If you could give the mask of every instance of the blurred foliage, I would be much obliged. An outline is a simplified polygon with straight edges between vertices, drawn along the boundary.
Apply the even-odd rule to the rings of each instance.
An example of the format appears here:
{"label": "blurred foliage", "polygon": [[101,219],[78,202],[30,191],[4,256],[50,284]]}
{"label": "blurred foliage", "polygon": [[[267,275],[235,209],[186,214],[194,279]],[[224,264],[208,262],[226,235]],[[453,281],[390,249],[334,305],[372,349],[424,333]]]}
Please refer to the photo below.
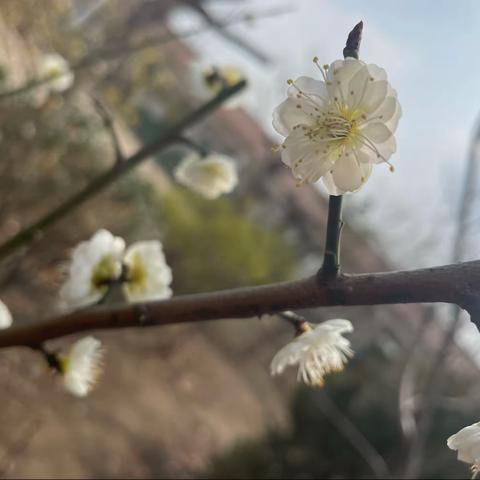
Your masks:
{"label": "blurred foliage", "polygon": [[[377,346],[371,346],[356,356],[342,373],[330,376],[324,388],[319,390],[299,387],[291,402],[291,426],[287,430],[272,429],[260,438],[242,441],[226,452],[212,459],[210,468],[197,476],[203,478],[373,478],[374,473],[365,459],[342,432],[337,419],[331,412],[331,403],[340,410],[385,460],[394,478],[402,475],[407,452],[406,441],[401,432],[399,422],[397,390],[392,374],[395,367]],[[476,421],[475,417],[458,409],[446,411],[440,409],[435,416],[432,430],[429,438],[422,478],[456,478],[460,476],[467,476],[468,466],[457,461],[455,453],[446,449],[446,438],[459,429]]]}
{"label": "blurred foliage", "polygon": [[213,201],[205,199],[184,189],[176,188],[169,191],[161,197],[158,214],[160,223],[165,230],[164,243],[169,263],[174,267],[174,287],[178,285],[180,291],[206,291],[216,289],[285,280],[291,277],[296,263],[294,248],[284,241],[279,231],[267,228],[254,222],[226,196]]}

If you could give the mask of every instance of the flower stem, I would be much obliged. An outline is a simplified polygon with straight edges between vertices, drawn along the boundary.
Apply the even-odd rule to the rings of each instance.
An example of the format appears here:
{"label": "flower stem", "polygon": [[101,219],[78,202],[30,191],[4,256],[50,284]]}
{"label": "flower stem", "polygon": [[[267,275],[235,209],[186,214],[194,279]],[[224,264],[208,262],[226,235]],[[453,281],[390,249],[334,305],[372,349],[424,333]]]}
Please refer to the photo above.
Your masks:
{"label": "flower stem", "polygon": [[[317,277],[322,280],[335,278],[338,274],[340,267],[340,246],[341,230],[343,226],[342,215],[342,196],[336,196],[330,195],[329,200],[329,204],[325,248],[324,259],[322,267],[318,272]],[[350,32],[347,39],[345,48],[343,50],[344,58],[351,57],[358,59],[363,27],[363,22],[360,20]]]}
{"label": "flower stem", "polygon": [[326,238],[325,245],[324,261],[321,269],[319,270],[318,275],[323,279],[336,277],[340,267],[340,245],[341,231],[343,226],[342,215],[342,204],[343,196],[329,196],[329,203]]}

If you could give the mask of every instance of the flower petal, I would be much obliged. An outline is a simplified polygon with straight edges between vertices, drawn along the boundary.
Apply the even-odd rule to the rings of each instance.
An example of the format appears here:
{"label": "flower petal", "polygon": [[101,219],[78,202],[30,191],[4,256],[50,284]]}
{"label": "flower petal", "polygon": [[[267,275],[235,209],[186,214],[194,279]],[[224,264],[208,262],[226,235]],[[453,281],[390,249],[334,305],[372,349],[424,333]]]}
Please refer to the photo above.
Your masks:
{"label": "flower petal", "polygon": [[358,190],[363,185],[370,175],[372,167],[370,163],[361,163],[356,160],[354,154],[343,154],[335,163],[332,174],[333,180],[338,189],[345,192],[352,192]]}
{"label": "flower petal", "polygon": [[368,124],[360,130],[362,135],[366,137],[374,143],[382,143],[386,141],[393,136],[392,132],[382,123],[378,122]]}
{"label": "flower petal", "polygon": [[[313,124],[315,120],[310,113],[314,114],[314,107],[306,102],[305,100],[289,98],[282,103],[273,111],[273,126],[278,133],[284,136],[288,136],[291,131],[292,131],[293,127],[300,124],[309,125]],[[299,104],[302,108],[297,108]]]}

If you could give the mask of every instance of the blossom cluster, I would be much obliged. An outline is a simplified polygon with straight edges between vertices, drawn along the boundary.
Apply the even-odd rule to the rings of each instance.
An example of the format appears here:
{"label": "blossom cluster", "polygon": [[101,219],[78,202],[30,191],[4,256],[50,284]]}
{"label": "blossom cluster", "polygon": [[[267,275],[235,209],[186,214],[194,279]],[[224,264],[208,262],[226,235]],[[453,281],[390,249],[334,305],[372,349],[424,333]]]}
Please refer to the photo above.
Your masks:
{"label": "blossom cluster", "polygon": [[124,240],[114,235],[105,229],[101,229],[94,234],[90,240],[80,243],[73,251],[67,279],[60,290],[60,304],[65,309],[74,309],[94,304],[103,299],[113,284],[120,283],[125,297],[130,302],[165,299],[173,295],[170,286],[172,279],[172,272],[166,262],[161,242],[157,241],[147,241],[135,242],[127,248]]}

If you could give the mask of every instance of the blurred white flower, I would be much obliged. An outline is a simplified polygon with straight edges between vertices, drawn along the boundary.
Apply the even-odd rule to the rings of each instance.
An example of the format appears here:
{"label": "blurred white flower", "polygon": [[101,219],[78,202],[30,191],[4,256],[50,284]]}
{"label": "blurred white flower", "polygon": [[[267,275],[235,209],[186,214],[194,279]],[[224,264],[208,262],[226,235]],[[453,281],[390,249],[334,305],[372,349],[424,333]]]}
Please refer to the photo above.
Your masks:
{"label": "blurred white flower", "polygon": [[122,238],[113,236],[109,231],[101,229],[89,240],[81,243],[74,249],[68,273],[68,277],[60,291],[61,306],[68,309],[77,308],[98,302],[107,292],[109,283],[119,278],[122,268],[122,259],[125,247],[125,243]]}
{"label": "blurred white flower", "polygon": [[234,189],[238,182],[237,172],[234,161],[230,158],[226,156],[217,154],[211,154],[202,159],[197,153],[191,153],[183,159],[174,172],[175,179],[180,183],[209,199],[214,199],[225,193],[229,193]]}
{"label": "blurred white flower", "polygon": [[56,53],[51,53],[44,55],[40,68],[40,78],[50,78],[47,84],[48,88],[54,91],[62,92],[70,88],[74,81],[74,74],[70,69],[69,62],[60,55]]}
{"label": "blurred white flower", "polygon": [[288,98],[276,108],[273,114],[273,125],[277,132],[286,138],[280,148],[283,162],[292,169],[292,173],[300,184],[317,182],[322,176],[329,195],[337,195],[358,190],[369,177],[374,163],[387,162],[396,149],[394,134],[401,114],[401,109],[396,92],[388,82],[385,70],[373,64],[368,64],[353,58],[335,61],[330,65],[321,67],[315,57],[314,62],[322,73],[323,81],[304,76],[294,81],[289,79]]}
{"label": "blurred white flower", "polygon": [[159,300],[168,298],[173,294],[169,286],[172,281],[172,273],[170,267],[168,266],[163,252],[162,245],[159,241],[144,241],[142,242],[137,242],[128,247],[124,259],[124,264],[126,267],[126,279],[123,284],[123,291],[128,300],[132,302],[139,301]]}
{"label": "blurred white flower", "polygon": [[458,452],[458,460],[470,464],[472,471],[476,476],[480,470],[480,422],[478,422],[460,430],[460,431],[448,438],[447,443],[449,448]]}
{"label": "blurred white flower", "polygon": [[12,324],[12,316],[7,306],[0,300],[0,329],[5,329],[9,328]]}
{"label": "blurred white flower", "polygon": [[342,370],[349,357],[353,356],[353,352],[350,347],[350,341],[341,335],[353,331],[353,327],[350,321],[342,319],[333,319],[321,323],[314,327],[309,329],[297,337],[278,352],[273,359],[270,367],[272,375],[281,374],[287,366],[299,364],[298,379],[312,386],[322,386],[324,382],[324,376],[329,373]]}
{"label": "blurred white flower", "polygon": [[[224,89],[232,86],[244,79],[243,73],[237,68],[233,66],[227,66],[219,67],[211,65],[207,65],[200,62],[192,62],[190,70],[191,86],[193,95],[203,100],[207,100],[215,96]],[[223,107],[235,108],[239,106],[241,99],[241,91],[222,104]]]}
{"label": "blurred white flower", "polygon": [[66,356],[60,358],[60,367],[64,377],[64,383],[67,390],[74,395],[80,397],[86,396],[94,387],[102,371],[103,350],[100,341],[92,336],[88,336],[81,339],[73,344]]}

